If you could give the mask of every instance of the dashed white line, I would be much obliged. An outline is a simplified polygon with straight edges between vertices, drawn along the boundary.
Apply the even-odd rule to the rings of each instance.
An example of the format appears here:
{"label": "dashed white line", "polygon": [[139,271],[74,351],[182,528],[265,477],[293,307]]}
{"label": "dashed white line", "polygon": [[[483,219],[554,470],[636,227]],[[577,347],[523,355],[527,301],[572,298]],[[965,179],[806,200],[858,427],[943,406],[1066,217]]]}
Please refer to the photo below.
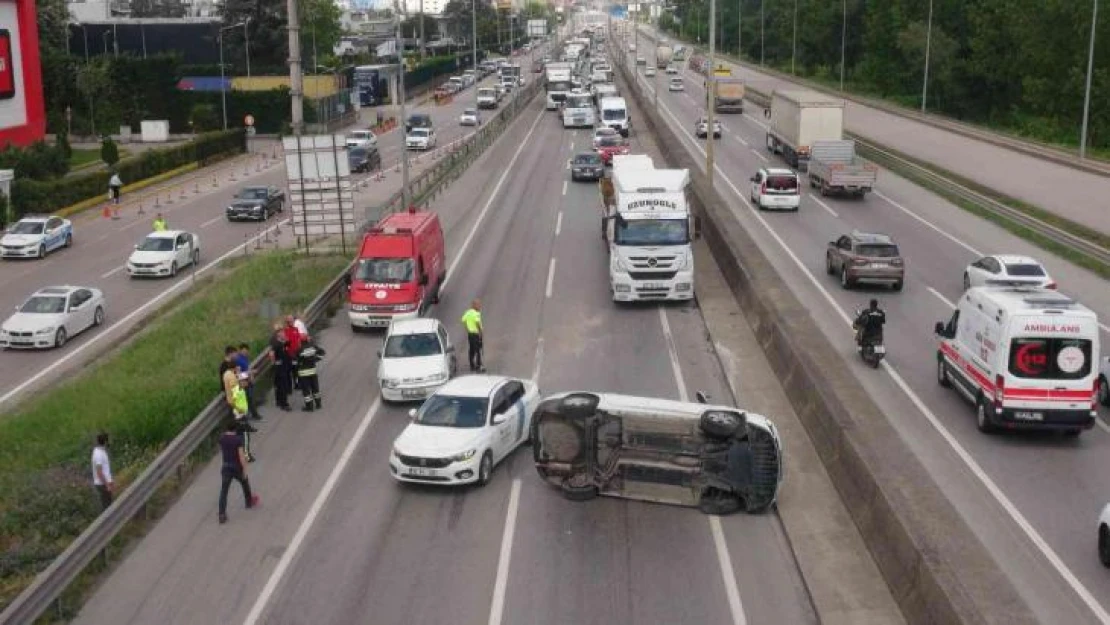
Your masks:
{"label": "dashed white line", "polygon": [[556,261],[556,257],[551,257],[549,264],[549,269],[547,277],[545,292],[546,298],[551,298],[553,291],[553,283]]}
{"label": "dashed white line", "polygon": [[544,347],[544,340],[541,335],[537,340],[537,345],[532,374],[532,380],[538,384],[539,377],[542,370],[542,366]]}
{"label": "dashed white line", "polygon": [[934,288],[930,287],[926,287],[926,290],[937,298],[945,304],[948,308],[953,309],[955,308],[955,305],[942,294]]}
{"label": "dashed white line", "polygon": [[221,215],[204,222],[200,224],[200,228],[205,228],[215,223],[225,220],[225,216]]}
{"label": "dashed white line", "polygon": [[934,231],[975,255],[982,257],[984,254],[970,245],[927,220],[906,208],[900,204],[877,190],[873,190],[874,194],[893,206]]}
{"label": "dashed white line", "polygon": [[823,201],[816,196],[810,194],[807,196],[828,212],[835,218],[839,218],[839,215],[830,207]]}
{"label": "dashed white line", "polygon": [[741,137],[738,133],[734,133],[733,135],[735,139],[745,146],[749,146],[748,142]]}
{"label": "dashed white line", "polygon": [[[568,186],[568,181],[564,180],[562,188],[562,195],[566,195],[567,194]],[[569,168],[569,163],[568,166]]]}
{"label": "dashed white line", "polygon": [[758,151],[752,147],[751,151],[752,153],[765,162],[769,162],[768,158]]}
{"label": "dashed white line", "polygon": [[555,229],[555,236],[559,236],[561,232],[561,228],[563,217],[563,212],[559,210],[557,218]]}
{"label": "dashed white line", "polygon": [[520,478],[514,478],[512,483],[501,544],[492,602],[488,621],[488,625],[501,625],[504,609],[509,568],[511,561],[511,552],[514,534],[521,487],[521,482]]}
{"label": "dashed white line", "polygon": [[100,275],[102,279],[110,277],[115,274],[125,269],[127,265],[120,265],[105,273]]}

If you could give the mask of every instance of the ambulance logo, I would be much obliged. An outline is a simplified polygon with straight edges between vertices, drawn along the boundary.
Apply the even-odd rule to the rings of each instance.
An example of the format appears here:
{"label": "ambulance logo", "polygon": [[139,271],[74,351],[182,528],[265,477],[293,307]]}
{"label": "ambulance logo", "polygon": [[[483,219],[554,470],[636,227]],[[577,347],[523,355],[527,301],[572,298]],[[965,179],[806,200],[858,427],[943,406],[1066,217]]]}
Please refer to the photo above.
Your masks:
{"label": "ambulance logo", "polygon": [[1057,365],[1060,370],[1065,373],[1072,374],[1076,373],[1082,369],[1086,362],[1086,358],[1082,350],[1075,346],[1069,346],[1060,350],[1057,356]]}
{"label": "ambulance logo", "polygon": [[380,300],[384,300],[387,296],[387,292],[384,290],[379,290],[374,293],[376,299]]}

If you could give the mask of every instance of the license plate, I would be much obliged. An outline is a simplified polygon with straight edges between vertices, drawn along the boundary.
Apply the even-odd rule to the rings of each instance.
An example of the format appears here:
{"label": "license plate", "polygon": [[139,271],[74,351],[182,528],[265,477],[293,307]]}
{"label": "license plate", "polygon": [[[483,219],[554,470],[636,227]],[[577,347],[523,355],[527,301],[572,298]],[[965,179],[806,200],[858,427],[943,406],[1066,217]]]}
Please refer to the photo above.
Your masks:
{"label": "license plate", "polygon": [[665,283],[647,282],[640,285],[644,288],[651,289],[668,289],[669,285]]}
{"label": "license plate", "polygon": [[1043,421],[1044,419],[1043,413],[1027,411],[1016,411],[1014,414],[1015,418],[1019,420],[1030,421]]}
{"label": "license plate", "polygon": [[873,348],[874,353],[879,354],[884,354],[885,352],[885,347],[882,345],[874,345]]}
{"label": "license plate", "polygon": [[439,475],[439,471],[434,469],[422,468],[411,467],[406,471],[411,475],[425,477],[433,477]]}
{"label": "license plate", "polygon": [[882,269],[887,267],[888,266],[884,263],[870,263],[867,267],[874,269]]}
{"label": "license plate", "polygon": [[423,389],[402,389],[401,393],[402,397],[407,398],[421,398],[425,397],[426,393]]}
{"label": "license plate", "polygon": [[367,325],[373,327],[388,327],[390,324],[390,319],[386,318],[372,318],[367,321]]}

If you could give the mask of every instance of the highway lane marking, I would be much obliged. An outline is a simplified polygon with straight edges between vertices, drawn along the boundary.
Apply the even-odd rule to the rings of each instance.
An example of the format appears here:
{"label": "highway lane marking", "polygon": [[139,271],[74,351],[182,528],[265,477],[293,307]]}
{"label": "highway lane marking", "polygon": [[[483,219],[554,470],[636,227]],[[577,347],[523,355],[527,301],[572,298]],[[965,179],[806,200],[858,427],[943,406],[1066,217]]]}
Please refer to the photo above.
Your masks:
{"label": "highway lane marking", "polygon": [[[1094,615],[1103,623],[1110,623],[1110,615],[1060,558],[1052,548],[967,450],[958,441],[906,382],[889,361],[885,360],[881,363],[884,370],[927,420],[1006,513]],[[751,205],[720,166],[715,165],[718,174],[741,202],[813,285],[847,326],[851,326],[852,320],[823,285],[804,264],[766,220]],[[692,141],[688,133],[683,133],[683,137],[704,155],[696,141]],[[680,128],[677,118],[668,108],[667,113]]]}
{"label": "highway lane marking", "polygon": [[244,621],[244,625],[254,625],[259,622],[263,612],[288,569],[293,559],[299,552],[309,531],[338,484],[339,479],[365,435],[381,405],[380,396],[375,398],[363,418],[313,502],[274,570],[271,574]]}
{"label": "highway lane marking", "polygon": [[[441,288],[445,289],[455,274],[459,263],[466,253],[485,217],[509,175],[513,171],[513,167],[509,166],[503,171],[487,201],[483,207],[470,231],[464,240],[457,254],[448,269],[448,274],[443,283]],[[507,162],[518,163],[520,155],[546,112],[542,108],[539,115],[535,119],[531,127],[511,159]]]}
{"label": "highway lane marking", "polygon": [[539,377],[542,370],[542,366],[544,349],[544,340],[542,336],[537,337],[537,346],[532,374],[532,380],[538,384]]}
{"label": "highway lane marking", "polygon": [[934,288],[926,286],[926,290],[944,303],[948,308],[953,309],[955,308],[955,305],[942,294]]}
{"label": "highway lane marking", "polygon": [[556,257],[551,257],[549,264],[549,269],[547,277],[545,292],[545,297],[549,299],[552,297],[554,276],[556,263]]}
{"label": "highway lane marking", "polygon": [[768,158],[754,148],[751,148],[750,151],[756,156],[765,162],[770,162]]}
{"label": "highway lane marking", "polygon": [[519,504],[521,485],[521,478],[513,478],[500,549],[493,596],[487,625],[501,625],[503,616],[509,570],[511,561],[511,552]]}
{"label": "highway lane marking", "polygon": [[876,189],[873,193],[888,203],[936,232],[956,244],[975,255],[981,257],[985,254],[960,239],[906,208]]}
{"label": "highway lane marking", "polygon": [[[29,378],[7,392],[0,396],[0,405],[4,404],[27,388],[91,347],[118,328],[150,309],[178,290],[193,284],[193,280],[185,279],[190,276],[184,273],[182,278],[119,320],[92,336],[86,341],[43,368]],[[271,228],[252,237],[242,244],[233,248],[218,258],[202,267],[193,270],[192,275],[203,273],[217,266],[224,260],[235,254],[239,253],[247,246],[274,228]],[[275,225],[275,227],[286,225],[289,220],[284,220]]]}
{"label": "highway lane marking", "polygon": [[105,279],[125,269],[127,265],[120,265],[99,276],[103,279]]}
{"label": "highway lane marking", "polygon": [[562,190],[562,195],[566,196],[568,187],[568,182],[564,180]]}
{"label": "highway lane marking", "polygon": [[839,218],[839,215],[830,207],[823,201],[816,196],[808,193],[808,197],[814,201],[823,208],[827,211],[835,218]]}
{"label": "highway lane marking", "polygon": [[[559,236],[561,232],[562,221],[563,215],[562,211],[559,211],[557,217],[556,225],[555,230],[555,235]],[[565,196],[566,183],[564,181],[564,194]]]}
{"label": "highway lane marking", "polygon": [[[733,625],[746,625],[746,619],[741,598],[719,516],[708,514],[708,521],[725,588]],[[661,306],[657,308],[672,369],[680,400],[687,403],[689,399],[674,338],[666,314],[666,308]]]}
{"label": "highway lane marking", "polygon": [[221,215],[211,219],[200,224],[199,228],[205,228],[217,222],[224,220],[225,216]]}
{"label": "highway lane marking", "polygon": [[735,139],[745,146],[749,146],[749,143],[745,140],[737,133],[733,134],[733,135]]}

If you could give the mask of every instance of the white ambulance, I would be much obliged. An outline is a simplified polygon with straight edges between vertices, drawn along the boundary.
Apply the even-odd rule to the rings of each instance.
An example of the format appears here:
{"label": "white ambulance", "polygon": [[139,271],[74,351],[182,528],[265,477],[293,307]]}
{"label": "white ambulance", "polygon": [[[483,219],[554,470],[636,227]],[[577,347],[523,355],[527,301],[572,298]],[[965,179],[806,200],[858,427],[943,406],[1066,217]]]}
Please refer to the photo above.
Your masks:
{"label": "white ambulance", "polygon": [[1096,313],[1053,290],[1012,286],[972,287],[962,295],[950,320],[936,323],[935,332],[940,338],[937,360],[938,382],[943,386],[951,386],[976,405],[978,430],[987,433],[1000,429],[1026,429],[1059,430],[1073,436],[1093,426],[1096,418],[1096,396],[1098,383],[1099,329]]}

